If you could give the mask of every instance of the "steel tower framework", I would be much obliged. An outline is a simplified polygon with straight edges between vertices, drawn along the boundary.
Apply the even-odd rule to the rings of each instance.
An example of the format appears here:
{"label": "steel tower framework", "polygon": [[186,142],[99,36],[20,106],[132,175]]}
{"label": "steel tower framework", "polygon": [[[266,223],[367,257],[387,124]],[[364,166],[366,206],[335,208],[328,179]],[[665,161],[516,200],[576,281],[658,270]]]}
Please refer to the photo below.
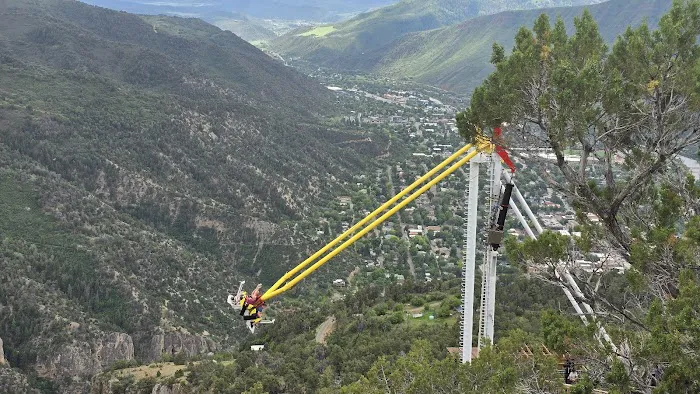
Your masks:
{"label": "steel tower framework", "polygon": [[[508,171],[503,170],[500,159],[495,153],[482,154],[470,162],[469,184],[465,192],[465,197],[467,217],[464,224],[463,283],[462,289],[463,299],[463,309],[460,340],[461,358],[463,363],[472,362],[472,350],[474,290],[477,242],[477,223],[479,216],[479,172],[481,163],[489,165],[488,174],[486,213],[486,227],[490,225],[495,201],[497,202],[504,187],[501,181],[501,177],[508,183],[512,183],[512,178]],[[497,274],[496,270],[498,253],[490,247],[484,238],[482,243],[484,258],[482,266],[482,281],[479,328],[477,343],[479,349],[494,341],[495,301]],[[595,318],[595,312],[589,304],[582,301],[585,297],[564,262],[560,262],[557,267],[555,273],[561,287],[572,306],[586,326],[593,320],[598,330],[598,339],[601,343],[605,341],[615,353],[619,351],[603,326]],[[518,188],[513,186],[513,195],[531,223],[532,228],[511,196],[510,208],[516,216],[530,239],[536,239],[544,230]]]}

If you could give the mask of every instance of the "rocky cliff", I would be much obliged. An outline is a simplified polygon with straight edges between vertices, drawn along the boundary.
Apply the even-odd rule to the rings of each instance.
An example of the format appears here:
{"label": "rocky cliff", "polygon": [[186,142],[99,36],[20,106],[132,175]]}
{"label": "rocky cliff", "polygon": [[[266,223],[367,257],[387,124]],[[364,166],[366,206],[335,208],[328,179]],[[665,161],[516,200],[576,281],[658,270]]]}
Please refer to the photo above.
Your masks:
{"label": "rocky cliff", "polygon": [[121,333],[108,333],[92,342],[74,341],[61,349],[39,359],[37,363],[36,369],[39,376],[50,379],[56,379],[68,376],[92,376],[111,366],[118,360],[134,360],[134,348],[132,339],[129,335]]}
{"label": "rocky cliff", "polygon": [[214,352],[218,349],[218,345],[210,339],[202,336],[191,334],[183,330],[179,330],[172,332],[163,332],[153,335],[148,346],[143,353],[139,352],[144,361],[151,362],[160,360],[164,354],[173,356],[179,353],[183,353],[189,357]]}
{"label": "rocky cliff", "polygon": [[0,366],[1,366],[7,363],[6,362],[4,355],[3,344],[1,337],[0,340]]}
{"label": "rocky cliff", "polygon": [[167,385],[158,383],[154,387],[151,394],[181,394],[186,392],[182,387],[182,385],[178,383],[171,385]]}

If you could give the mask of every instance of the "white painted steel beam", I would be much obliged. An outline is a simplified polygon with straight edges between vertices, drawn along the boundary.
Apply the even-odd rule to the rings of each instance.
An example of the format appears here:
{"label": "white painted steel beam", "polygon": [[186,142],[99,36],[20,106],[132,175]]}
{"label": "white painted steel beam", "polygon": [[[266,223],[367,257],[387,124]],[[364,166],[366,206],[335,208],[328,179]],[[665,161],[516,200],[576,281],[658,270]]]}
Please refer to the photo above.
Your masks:
{"label": "white painted steel beam", "polygon": [[487,305],[485,309],[486,310],[485,323],[485,338],[488,339],[490,344],[494,344],[494,333],[495,311],[496,284],[497,280],[497,264],[498,252],[492,250],[490,246],[486,246],[489,248],[487,255],[487,262],[488,266],[487,270],[488,274],[487,296],[486,299]]}
{"label": "white painted steel beam", "polygon": [[[520,210],[511,197],[510,204],[510,208],[519,220],[521,224],[525,230],[526,234],[532,239],[535,239],[536,237],[532,230],[527,221],[523,216]],[[504,187],[501,188],[504,189]]]}
{"label": "white painted steel beam", "polygon": [[480,160],[476,158],[470,161],[469,182],[469,194],[468,207],[466,215],[467,224],[466,231],[466,252],[464,258],[464,278],[462,326],[462,363],[471,362],[472,339],[473,331],[474,286],[475,276],[475,266],[478,212],[479,178]]}
{"label": "white painted steel beam", "polygon": [[[555,272],[556,276],[561,283],[561,286],[567,298],[585,325],[589,324],[586,314],[591,316],[595,321],[595,313],[591,306],[585,302],[579,303],[575,298],[583,299],[585,298],[570,272],[564,263],[560,263]],[[516,186],[514,190],[519,202],[532,221],[540,234],[542,233],[542,228],[519,191]],[[598,328],[598,337],[610,345],[614,352],[618,352],[618,349],[603,326],[599,322],[595,322]],[[537,239],[531,230],[527,231],[527,224],[525,219],[519,211],[514,210],[518,218],[528,234],[533,239]],[[510,174],[503,172],[505,179],[510,182],[511,180]],[[570,288],[576,293],[575,297]]]}

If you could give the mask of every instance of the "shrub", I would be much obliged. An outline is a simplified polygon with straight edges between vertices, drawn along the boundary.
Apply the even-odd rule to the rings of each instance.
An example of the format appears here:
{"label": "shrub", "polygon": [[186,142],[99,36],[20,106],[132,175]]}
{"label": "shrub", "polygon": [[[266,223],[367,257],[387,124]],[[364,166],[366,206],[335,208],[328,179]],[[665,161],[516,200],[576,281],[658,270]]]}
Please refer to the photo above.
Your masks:
{"label": "shrub", "polygon": [[411,305],[415,307],[419,307],[424,305],[425,303],[425,301],[423,297],[415,295],[411,300]]}
{"label": "shrub", "polygon": [[403,322],[404,320],[404,314],[403,312],[399,312],[397,311],[392,314],[389,319],[390,323],[395,324],[399,324]]}
{"label": "shrub", "polygon": [[183,352],[178,352],[173,358],[173,363],[177,365],[184,365],[186,364],[188,359],[187,355]]}
{"label": "shrub", "polygon": [[135,360],[116,360],[112,365],[110,369],[111,371],[135,367],[139,366],[139,363]]}

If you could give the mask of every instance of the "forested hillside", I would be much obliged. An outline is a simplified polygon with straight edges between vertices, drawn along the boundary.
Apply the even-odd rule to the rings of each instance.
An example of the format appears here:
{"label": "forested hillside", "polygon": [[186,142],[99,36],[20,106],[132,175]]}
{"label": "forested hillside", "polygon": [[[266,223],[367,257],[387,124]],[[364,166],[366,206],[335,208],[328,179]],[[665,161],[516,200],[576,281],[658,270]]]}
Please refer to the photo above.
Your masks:
{"label": "forested hillside", "polygon": [[517,1],[491,0],[403,0],[393,5],[360,15],[347,21],[326,26],[297,29],[271,42],[271,48],[277,52],[290,57],[300,57],[314,64],[350,70],[360,69],[368,70],[366,57],[372,58],[374,51],[385,52],[382,48],[409,33],[425,31],[455,24],[476,16],[492,14],[508,10],[530,9],[550,6],[566,6],[596,3],[600,0],[554,0],[544,1],[521,0]]}
{"label": "forested hillside", "polygon": [[[459,330],[455,308],[460,304],[459,296],[461,284],[459,279],[430,284],[410,282],[362,288],[358,293],[333,302],[324,296],[309,304],[300,304],[295,309],[298,313],[280,317],[280,321],[263,334],[244,342],[237,353],[217,355],[213,360],[196,360],[191,364],[176,359],[174,365],[164,363],[103,373],[96,377],[96,387],[108,394],[110,386],[125,389],[160,387],[187,393],[205,392],[330,393],[381,393],[389,384],[397,392],[440,392],[430,387],[443,387],[443,393],[482,393],[514,390],[519,382],[530,379],[532,387],[539,384],[555,388],[559,386],[556,372],[556,361],[513,358],[527,343],[534,348],[542,347],[542,340],[522,330],[538,332],[556,329],[557,325],[571,323],[550,312],[564,298],[556,286],[538,284],[512,269],[507,269],[499,279],[501,286],[498,294],[500,323],[497,329],[500,336],[507,337],[508,345],[491,352],[486,352],[474,362],[479,366],[470,371],[463,367],[446,349],[456,347]],[[327,336],[319,336],[317,329],[325,321],[333,322]],[[160,376],[155,372],[151,378],[135,379],[143,369],[150,371],[162,371]],[[432,315],[435,319],[418,319],[411,317],[412,310]],[[250,352],[250,345],[265,344],[264,352]],[[535,361],[541,369],[536,372],[530,367]],[[383,369],[388,378],[380,383],[381,375]],[[545,313],[534,313],[532,309],[547,309]],[[412,377],[405,379],[403,373],[410,373]],[[517,293],[519,297],[508,296]]]}
{"label": "forested hillside", "polygon": [[307,250],[298,243],[309,239],[286,221],[302,222],[342,179],[363,166],[367,157],[334,144],[350,137],[326,129],[315,114],[329,109],[330,96],[325,88],[275,61],[234,35],[197,20],[160,17],[146,18],[69,1],[50,0],[12,1],[0,3],[0,321],[0,336],[10,365],[56,382],[67,376],[88,377],[119,360],[160,358],[163,352],[207,353],[228,339],[231,324],[225,302],[227,292],[242,278],[256,275],[268,282],[282,273]]}

